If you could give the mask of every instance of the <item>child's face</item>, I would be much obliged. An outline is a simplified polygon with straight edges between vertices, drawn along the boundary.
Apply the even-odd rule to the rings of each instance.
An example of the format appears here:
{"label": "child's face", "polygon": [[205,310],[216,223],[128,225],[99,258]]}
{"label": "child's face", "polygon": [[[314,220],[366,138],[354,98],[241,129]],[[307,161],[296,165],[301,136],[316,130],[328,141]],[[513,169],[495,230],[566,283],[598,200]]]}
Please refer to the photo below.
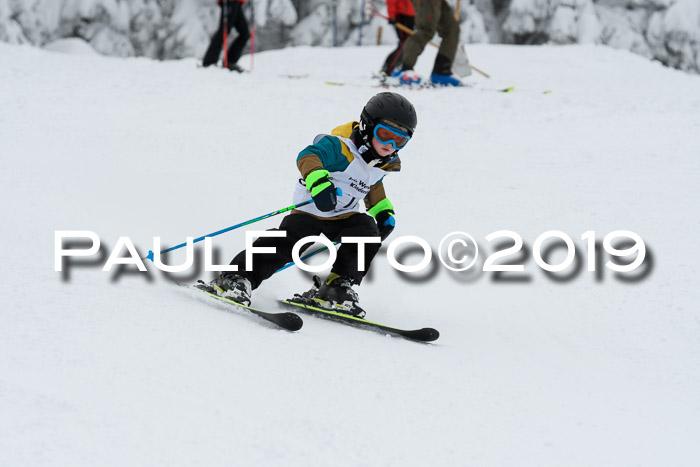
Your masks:
{"label": "child's face", "polygon": [[382,157],[386,157],[394,153],[395,151],[391,143],[383,144],[373,137],[372,140],[372,145],[377,154]]}

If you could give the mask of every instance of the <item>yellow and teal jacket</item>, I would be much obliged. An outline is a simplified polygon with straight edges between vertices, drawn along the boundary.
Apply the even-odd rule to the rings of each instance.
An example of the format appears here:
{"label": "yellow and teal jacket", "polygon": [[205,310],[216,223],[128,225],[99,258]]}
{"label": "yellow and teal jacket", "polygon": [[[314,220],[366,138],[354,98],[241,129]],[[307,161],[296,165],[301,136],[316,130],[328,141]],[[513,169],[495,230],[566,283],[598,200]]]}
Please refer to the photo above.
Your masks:
{"label": "yellow and teal jacket", "polygon": [[304,212],[325,219],[340,219],[361,212],[360,201],[364,201],[365,207],[370,214],[374,216],[379,212],[393,207],[386,196],[383,184],[384,177],[391,172],[399,172],[401,165],[398,155],[388,156],[378,164],[367,163],[361,154],[369,148],[365,146],[357,147],[351,138],[353,131],[358,126],[358,122],[350,122],[334,129],[330,135],[318,135],[313,144],[300,151],[297,160],[297,165],[301,175],[295,188],[293,204],[297,204],[311,199],[311,194],[306,187],[304,181],[313,170],[324,169],[330,173],[331,182],[342,191],[342,196],[339,196],[335,210],[328,212],[319,211],[313,203],[299,208],[295,212]]}

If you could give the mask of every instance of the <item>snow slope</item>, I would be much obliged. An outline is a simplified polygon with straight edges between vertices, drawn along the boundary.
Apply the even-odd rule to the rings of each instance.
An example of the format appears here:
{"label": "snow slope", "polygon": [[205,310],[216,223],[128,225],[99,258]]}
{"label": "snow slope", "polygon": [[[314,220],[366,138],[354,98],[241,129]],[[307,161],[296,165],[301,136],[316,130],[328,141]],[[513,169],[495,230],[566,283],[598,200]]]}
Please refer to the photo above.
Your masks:
{"label": "snow slope", "polygon": [[[119,236],[129,236],[144,255],[156,235],[173,245],[291,204],[296,154],[317,135],[358,117],[363,104],[378,90],[365,84],[391,48],[289,49],[257,54],[254,72],[241,75],[196,67],[194,60],[166,62],[59,53],[0,43],[0,160],[2,264],[0,276],[0,463],[4,465],[273,465],[690,466],[700,463],[696,440],[700,432],[700,337],[697,200],[700,194],[700,78],[665,68],[626,52],[591,46],[559,47],[470,46],[471,62],[492,74],[491,81],[474,76],[471,89],[403,91],[419,110],[416,137],[402,153],[403,171],[386,179],[387,191],[398,212],[394,236],[417,235],[436,247],[448,232],[467,231],[478,240],[483,256],[496,250],[484,237],[504,228],[521,234],[530,252],[537,235],[556,228],[573,237],[585,266],[566,283],[548,278],[529,256],[523,257],[525,281],[495,280],[493,272],[451,273],[434,259],[430,273],[399,275],[380,254],[359,293],[371,319],[407,327],[435,326],[443,335],[434,345],[422,345],[307,317],[300,333],[282,332],[175,287],[160,272],[112,274],[99,271]],[[623,281],[611,271],[586,272],[584,232],[594,230],[598,238],[621,228],[641,234],[650,251],[642,280]],[[53,271],[55,230],[96,231],[105,246],[104,257],[63,274]],[[274,310],[274,300],[308,288],[309,275],[293,268],[263,284],[253,297],[256,305]],[[243,247],[242,230],[215,238],[222,263]],[[428,74],[434,51],[427,50],[417,71]],[[276,227],[279,217],[253,225],[254,230]],[[197,271],[177,276],[185,281],[209,275]],[[172,254],[173,265],[185,259],[183,254]],[[514,93],[496,92],[513,85]]]}

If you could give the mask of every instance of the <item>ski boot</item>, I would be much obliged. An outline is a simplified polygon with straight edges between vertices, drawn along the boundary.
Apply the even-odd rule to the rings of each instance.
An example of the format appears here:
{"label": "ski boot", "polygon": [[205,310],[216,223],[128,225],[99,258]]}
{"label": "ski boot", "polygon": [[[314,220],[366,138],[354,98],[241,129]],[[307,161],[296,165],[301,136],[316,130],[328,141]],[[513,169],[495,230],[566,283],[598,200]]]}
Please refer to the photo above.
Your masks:
{"label": "ski boot", "polygon": [[421,76],[417,74],[412,70],[403,70],[398,76],[399,84],[404,85],[410,86],[419,85],[422,81]]}
{"label": "ski boot", "polygon": [[352,289],[350,280],[341,277],[335,273],[331,273],[324,282],[318,276],[314,276],[314,286],[308,291],[294,297],[301,303],[319,307],[327,310],[345,314],[359,318],[363,318],[367,314],[359,305],[359,298],[356,292]]}
{"label": "ski boot", "polygon": [[252,287],[250,281],[245,277],[238,275],[225,276],[221,275],[207,284],[200,280],[196,286],[201,289],[219,296],[246,306],[250,306],[251,302]]}
{"label": "ski boot", "polygon": [[430,77],[432,85],[439,86],[451,86],[460,87],[465,86],[459,79],[454,76],[450,75],[445,75],[434,73]]}
{"label": "ski boot", "polygon": [[246,70],[236,63],[231,63],[230,61],[227,65],[227,68],[231,71],[235,71],[239,73],[244,73]]}

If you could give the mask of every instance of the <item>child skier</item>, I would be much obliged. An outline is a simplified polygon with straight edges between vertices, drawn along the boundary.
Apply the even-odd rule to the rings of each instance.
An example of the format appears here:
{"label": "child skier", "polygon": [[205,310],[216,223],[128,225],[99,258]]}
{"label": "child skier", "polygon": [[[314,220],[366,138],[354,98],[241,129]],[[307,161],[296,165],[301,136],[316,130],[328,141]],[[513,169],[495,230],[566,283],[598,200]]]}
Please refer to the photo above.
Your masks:
{"label": "child skier", "polygon": [[[296,163],[301,175],[297,182],[294,197],[294,205],[312,199],[313,203],[296,209],[284,218],[277,230],[287,232],[285,237],[260,237],[254,242],[253,247],[275,247],[275,253],[253,254],[251,271],[246,270],[246,251],[239,252],[229,264],[238,266],[238,272],[224,272],[202,288],[218,295],[249,306],[252,291],[284,265],[292,260],[292,249],[296,242],[305,237],[323,234],[336,243],[343,237],[381,237],[382,242],[393,231],[395,224],[393,205],[386,196],[382,180],[386,175],[400,170],[398,151],[406,145],[412,136],[417,123],[417,114],[412,104],[404,97],[396,93],[384,92],[371,98],[363,109],[359,122],[350,122],[334,129],[331,135],[318,135],[314,143],[299,153]],[[319,306],[362,318],[366,314],[359,305],[359,298],[351,285],[359,285],[380,247],[379,243],[365,243],[364,265],[358,264],[358,243],[345,243],[339,247],[336,260],[326,281],[315,280],[315,287],[303,295]],[[368,213],[361,213],[359,203],[363,199]]]}

